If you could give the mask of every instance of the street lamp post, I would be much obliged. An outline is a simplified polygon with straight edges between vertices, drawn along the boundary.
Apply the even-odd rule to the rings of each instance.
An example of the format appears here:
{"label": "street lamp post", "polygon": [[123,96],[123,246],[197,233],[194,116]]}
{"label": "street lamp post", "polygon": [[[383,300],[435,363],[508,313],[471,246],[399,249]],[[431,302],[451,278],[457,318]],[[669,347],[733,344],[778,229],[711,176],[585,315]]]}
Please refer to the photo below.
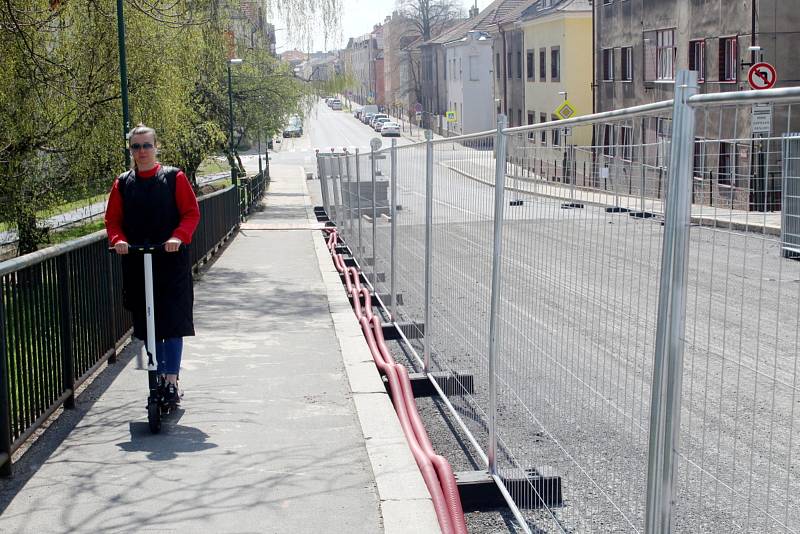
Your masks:
{"label": "street lamp post", "polygon": [[130,168],[130,152],[127,145],[127,135],[130,129],[127,70],[126,55],[125,23],[124,19],[123,0],[117,0],[117,14],[118,36],[119,56],[120,76],[123,122],[123,140],[125,160],[125,166]]}
{"label": "street lamp post", "polygon": [[235,162],[234,149],[234,120],[233,109],[232,86],[232,78],[231,65],[238,65],[242,63],[243,59],[233,58],[228,60],[227,64],[229,109],[229,148],[231,159],[231,176],[232,184],[237,187],[237,196],[238,194],[238,175]]}

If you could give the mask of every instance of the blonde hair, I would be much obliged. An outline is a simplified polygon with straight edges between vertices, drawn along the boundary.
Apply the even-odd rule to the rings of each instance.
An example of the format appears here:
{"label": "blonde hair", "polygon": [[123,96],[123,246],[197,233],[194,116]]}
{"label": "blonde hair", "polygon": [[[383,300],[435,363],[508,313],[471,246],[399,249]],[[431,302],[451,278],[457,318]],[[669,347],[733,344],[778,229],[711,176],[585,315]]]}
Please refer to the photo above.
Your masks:
{"label": "blonde hair", "polygon": [[[129,142],[132,137],[138,135],[147,134],[151,134],[153,137],[153,142],[157,149],[158,146],[158,139],[156,131],[152,128],[141,123],[139,123],[128,133],[126,137]],[[132,170],[136,171],[136,164],[135,159],[132,159]]]}

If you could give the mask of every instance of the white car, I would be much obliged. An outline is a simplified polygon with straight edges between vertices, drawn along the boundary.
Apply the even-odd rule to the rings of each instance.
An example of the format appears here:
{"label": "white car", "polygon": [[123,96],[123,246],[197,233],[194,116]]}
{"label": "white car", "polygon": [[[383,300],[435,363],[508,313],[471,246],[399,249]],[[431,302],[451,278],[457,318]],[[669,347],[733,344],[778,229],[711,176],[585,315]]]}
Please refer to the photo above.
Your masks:
{"label": "white car", "polygon": [[380,113],[373,115],[370,120],[369,125],[374,129],[376,121],[381,118],[385,118],[388,119],[388,115],[387,115],[383,113]]}
{"label": "white car", "polygon": [[373,129],[377,132],[381,132],[382,130],[383,124],[390,121],[391,120],[387,117],[380,117],[382,118],[375,119],[373,122]]}
{"label": "white car", "polygon": [[341,100],[337,99],[332,99],[334,100],[331,100],[329,105],[332,110],[342,110],[342,104]]}
{"label": "white car", "polygon": [[400,137],[400,124],[390,120],[383,123],[380,132],[383,137],[392,136]]}

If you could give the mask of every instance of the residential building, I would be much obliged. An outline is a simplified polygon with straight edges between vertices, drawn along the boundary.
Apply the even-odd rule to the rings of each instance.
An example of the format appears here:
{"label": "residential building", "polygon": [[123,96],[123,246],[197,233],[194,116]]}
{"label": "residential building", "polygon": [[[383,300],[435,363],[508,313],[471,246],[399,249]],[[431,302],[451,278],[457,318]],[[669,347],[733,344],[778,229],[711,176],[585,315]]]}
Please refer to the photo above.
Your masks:
{"label": "residential building", "polygon": [[491,130],[495,124],[495,117],[492,93],[491,73],[492,61],[492,40],[488,33],[470,29],[462,38],[444,43],[446,54],[448,111],[455,113],[455,122],[447,124],[446,129],[457,134],[465,134]]}
{"label": "residential building", "polygon": [[441,128],[441,118],[447,110],[446,79],[444,40],[441,35],[419,44],[421,61],[420,70],[421,75],[420,100],[423,110],[422,123],[423,128]]}
{"label": "residential building", "polygon": [[374,84],[374,56],[375,44],[372,34],[366,34],[353,39],[352,60],[352,74],[355,80],[355,84],[353,99],[357,102],[361,104],[371,103],[372,95],[372,88]]}
{"label": "residential building", "polygon": [[[772,0],[733,2],[726,0],[594,0],[594,62],[595,110],[604,111],[673,98],[675,73],[683,68],[698,71],[700,93],[724,92],[749,89],[746,78],[750,65],[761,60],[772,63],[778,71],[778,87],[800,84],[800,63],[794,55],[800,44],[800,13],[795,2]],[[756,210],[780,209],[780,173],[768,171],[779,165],[758,152],[757,143],[749,141],[749,108],[742,106],[736,111],[703,115],[696,126],[698,137],[696,144],[694,193],[696,200],[716,206]],[[645,143],[660,142],[665,145],[670,129],[666,120],[641,127]],[[772,123],[787,125],[787,117],[777,110]],[[730,141],[734,135],[741,141]]]}
{"label": "residential building", "polygon": [[[525,82],[525,109],[523,113],[524,125],[559,120],[556,111],[567,99],[577,116],[592,113],[592,8],[589,0],[540,0],[522,11],[519,17],[518,26],[523,33],[523,78]],[[554,159],[553,153],[561,153],[565,147],[577,145],[587,147],[592,144],[592,130],[588,128],[575,128],[567,131],[571,134],[566,138],[563,131],[553,130],[546,135],[533,135],[528,141],[539,146],[539,157]],[[549,146],[551,151],[543,150]]]}
{"label": "residential building", "polygon": [[[415,95],[413,101],[409,103],[409,95],[414,93],[409,83],[408,68],[408,45],[416,39],[415,28],[410,20],[395,11],[391,17],[387,17],[383,25],[383,55],[384,61],[383,66],[385,90],[385,102],[388,107],[407,109],[417,102]],[[403,75],[405,69],[406,77]]]}
{"label": "residential building", "polygon": [[507,115],[509,126],[520,126],[525,124],[525,79],[524,66],[525,50],[523,42],[523,32],[518,23],[521,13],[531,5],[541,3],[534,0],[504,0],[499,2],[495,2],[486,9],[487,12],[496,4],[492,17],[495,38],[493,44],[493,50],[495,61],[495,94],[499,102],[499,111]]}

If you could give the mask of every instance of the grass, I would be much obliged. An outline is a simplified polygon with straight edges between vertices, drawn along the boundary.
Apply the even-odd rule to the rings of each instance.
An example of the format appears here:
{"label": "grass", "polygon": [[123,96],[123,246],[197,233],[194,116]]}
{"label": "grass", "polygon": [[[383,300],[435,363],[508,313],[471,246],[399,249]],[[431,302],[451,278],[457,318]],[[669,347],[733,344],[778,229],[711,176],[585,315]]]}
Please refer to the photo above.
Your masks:
{"label": "grass", "polygon": [[[97,202],[106,201],[108,194],[104,193],[69,202],[43,210],[37,211],[36,216],[38,220],[42,220],[65,213],[88,206]],[[16,225],[4,222],[0,222],[0,231],[7,231],[14,228]]]}
{"label": "grass", "polygon": [[97,221],[93,221],[83,225],[70,227],[59,231],[50,233],[50,245],[58,244],[84,236],[105,228],[103,219]]}
{"label": "grass", "polygon": [[220,160],[213,156],[205,159],[198,168],[196,175],[199,176],[204,176],[230,170],[230,167],[225,159]]}

